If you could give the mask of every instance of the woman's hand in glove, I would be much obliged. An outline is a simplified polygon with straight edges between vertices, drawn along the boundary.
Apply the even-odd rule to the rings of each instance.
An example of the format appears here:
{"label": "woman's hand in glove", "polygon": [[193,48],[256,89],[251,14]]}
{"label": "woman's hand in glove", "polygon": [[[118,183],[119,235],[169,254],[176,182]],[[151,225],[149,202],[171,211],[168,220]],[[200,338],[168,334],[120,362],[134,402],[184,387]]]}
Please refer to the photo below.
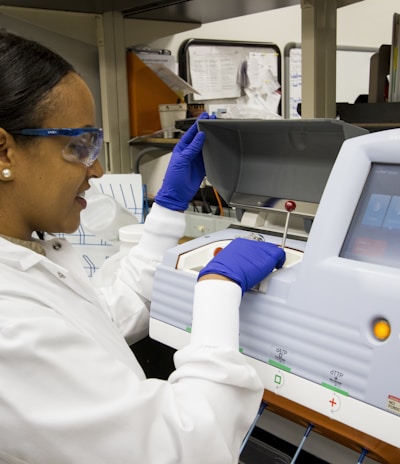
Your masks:
{"label": "woman's hand in glove", "polygon": [[282,267],[286,259],[286,255],[283,249],[276,245],[271,243],[241,238],[237,238],[230,243],[215,256],[199,273],[198,279],[206,275],[212,274],[226,277],[241,286],[243,293],[249,290],[253,287],[268,275],[276,268],[278,269]]}
{"label": "woman's hand in glove", "polygon": [[[174,148],[172,154],[162,185],[155,198],[156,203],[168,209],[178,211],[185,211],[199,188],[201,183],[205,176],[205,171],[202,154],[202,149],[205,138],[204,132],[198,132],[197,122],[195,122],[187,132],[182,137]],[[202,113],[198,119],[211,119],[207,113]]]}

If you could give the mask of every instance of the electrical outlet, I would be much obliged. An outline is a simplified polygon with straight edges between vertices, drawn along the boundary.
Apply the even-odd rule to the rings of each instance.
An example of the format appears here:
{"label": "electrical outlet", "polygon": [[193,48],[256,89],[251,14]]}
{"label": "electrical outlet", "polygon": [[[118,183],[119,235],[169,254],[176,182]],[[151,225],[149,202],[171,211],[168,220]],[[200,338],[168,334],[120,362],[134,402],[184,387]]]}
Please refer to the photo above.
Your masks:
{"label": "electrical outlet", "polygon": [[214,232],[225,229],[232,223],[236,222],[234,218],[224,216],[220,216],[210,215],[198,213],[185,213],[186,223],[185,236],[194,238]]}
{"label": "electrical outlet", "polygon": [[197,237],[215,232],[215,223],[214,219],[212,215],[193,214],[191,215],[187,215],[187,236],[192,237]]}

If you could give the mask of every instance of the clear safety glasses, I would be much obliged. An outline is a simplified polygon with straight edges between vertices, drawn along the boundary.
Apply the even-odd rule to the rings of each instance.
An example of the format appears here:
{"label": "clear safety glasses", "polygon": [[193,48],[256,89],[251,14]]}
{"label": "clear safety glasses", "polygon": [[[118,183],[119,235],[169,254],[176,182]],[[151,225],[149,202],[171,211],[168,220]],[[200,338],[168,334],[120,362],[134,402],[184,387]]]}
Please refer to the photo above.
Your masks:
{"label": "clear safety glasses", "polygon": [[74,162],[79,162],[89,168],[97,159],[103,143],[103,132],[102,128],[88,127],[82,128],[72,128],[26,129],[14,130],[10,132],[15,135],[34,136],[41,136],[45,137],[54,136],[66,136],[70,138],[69,141],[62,151],[63,159]]}

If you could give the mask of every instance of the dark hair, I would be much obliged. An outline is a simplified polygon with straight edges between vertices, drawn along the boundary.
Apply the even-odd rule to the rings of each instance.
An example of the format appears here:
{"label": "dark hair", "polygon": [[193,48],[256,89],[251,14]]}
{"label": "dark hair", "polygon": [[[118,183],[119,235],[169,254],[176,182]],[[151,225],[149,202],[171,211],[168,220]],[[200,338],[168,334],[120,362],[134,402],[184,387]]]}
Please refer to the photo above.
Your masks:
{"label": "dark hair", "polygon": [[59,55],[46,47],[34,41],[6,32],[0,32],[0,127],[9,132],[24,128],[35,128],[40,127],[50,109],[46,98],[50,91],[69,73],[75,71],[72,65]]}

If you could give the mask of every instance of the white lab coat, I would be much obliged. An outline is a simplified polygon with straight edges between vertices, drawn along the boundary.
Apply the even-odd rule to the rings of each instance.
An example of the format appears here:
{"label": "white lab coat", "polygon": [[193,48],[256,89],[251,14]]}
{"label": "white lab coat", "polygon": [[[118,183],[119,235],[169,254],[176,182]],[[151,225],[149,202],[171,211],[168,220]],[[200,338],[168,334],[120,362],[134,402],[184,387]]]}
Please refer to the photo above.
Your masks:
{"label": "white lab coat", "polygon": [[166,248],[173,245],[183,232],[184,215],[155,205],[148,219],[142,241],[121,264],[122,273],[98,281],[109,286],[96,289],[82,268],[75,251],[67,242],[57,239],[45,242],[46,256],[0,238],[0,463],[15,464],[214,464],[237,463],[240,444],[258,409],[262,393],[262,385],[254,370],[248,365],[238,350],[238,310],[241,298],[240,286],[226,281],[204,281],[197,284],[195,292],[193,331],[190,345],[175,354],[176,370],[167,381],[147,379],[121,333],[132,341],[146,334],[148,323],[148,300],[151,294],[152,275]]}

